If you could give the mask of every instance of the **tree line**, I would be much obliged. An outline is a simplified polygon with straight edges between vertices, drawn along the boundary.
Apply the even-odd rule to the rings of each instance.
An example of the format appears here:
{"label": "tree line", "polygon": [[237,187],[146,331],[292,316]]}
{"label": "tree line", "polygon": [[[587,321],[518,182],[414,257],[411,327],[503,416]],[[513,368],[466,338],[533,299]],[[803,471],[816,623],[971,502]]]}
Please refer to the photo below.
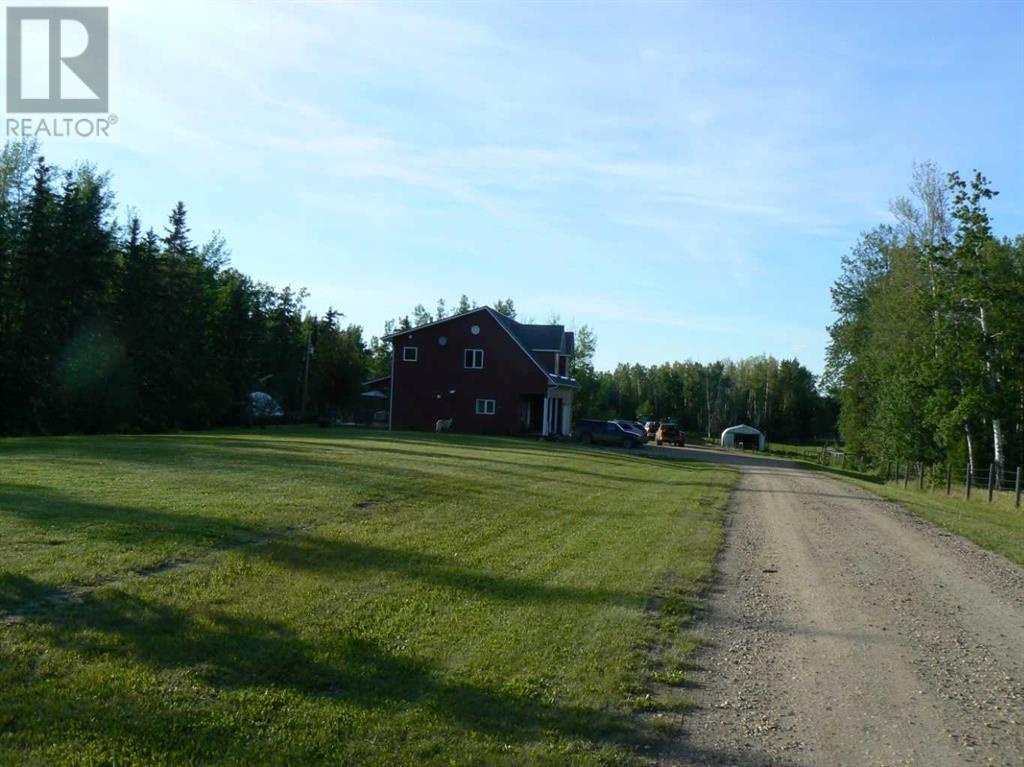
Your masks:
{"label": "tree line", "polygon": [[743,423],[759,428],[771,441],[804,443],[834,437],[836,403],[818,391],[816,377],[795,359],[778,361],[775,357],[762,355],[737,361],[726,360],[705,364],[692,361],[664,363],[659,365],[620,364],[612,371],[595,371],[587,365],[577,366],[576,375],[582,386],[574,408],[577,413],[602,418],[676,420],[684,430],[716,436],[726,427]]}
{"label": "tree line", "polygon": [[178,203],[161,232],[145,229],[136,214],[117,224],[109,178],[88,164],[61,171],[38,156],[35,143],[8,143],[0,154],[0,434],[193,429],[238,423],[245,418],[250,391],[266,391],[290,411],[324,412],[348,402],[356,392],[369,357],[359,326],[347,325],[334,309],[319,317],[304,310],[305,291],[281,290],[253,280],[230,266],[227,245],[218,235],[198,246],[190,237],[185,205]]}
{"label": "tree line", "polygon": [[[63,170],[46,162],[33,142],[14,142],[0,150],[0,434],[144,431],[205,428],[247,422],[252,391],[266,392],[297,418],[332,418],[357,408],[361,381],[390,372],[391,350],[386,335],[477,308],[466,294],[450,305],[442,298],[431,311],[419,304],[410,313],[386,322],[382,334],[364,342],[363,330],[332,308],[320,316],[305,309],[305,290],[279,289],[251,278],[231,266],[229,248],[219,234],[200,244],[192,241],[185,204],[177,203],[161,230],[146,228],[133,211],[118,222],[109,176],[86,164]],[[716,431],[741,420],[763,429],[776,440],[803,440],[830,433],[831,410],[816,388],[813,375],[795,361],[763,357],[705,365],[685,361],[649,367],[621,364],[613,371],[595,371],[593,361],[597,339],[587,324],[577,327],[572,371],[582,384],[575,409],[576,416],[676,419],[687,429]],[[497,312],[518,317],[512,297],[494,302]]]}
{"label": "tree line", "polygon": [[[86,164],[63,170],[46,162],[34,142],[8,142],[0,152],[0,434],[89,433],[202,429],[251,421],[251,392],[267,392],[294,419],[333,419],[358,409],[362,380],[390,372],[390,344],[383,340],[385,335],[477,307],[465,294],[450,309],[442,298],[433,313],[418,304],[410,314],[385,323],[384,332],[365,343],[361,326],[344,323],[344,315],[333,309],[319,316],[305,309],[306,290],[275,287],[252,279],[230,265],[230,252],[219,234],[201,245],[192,241],[185,204],[177,203],[162,230],[147,229],[132,211],[119,223],[109,176]],[[512,298],[495,302],[497,311],[516,317]]]}
{"label": "tree line", "polygon": [[966,466],[973,473],[995,464],[1001,479],[1007,467],[1024,463],[1024,236],[995,237],[986,205],[997,193],[979,171],[965,179],[958,173],[942,174],[933,163],[915,166],[910,196],[894,200],[890,207],[896,223],[883,224],[863,234],[843,263],[842,273],[831,291],[837,321],[831,326],[825,382],[841,403],[840,430],[849,452],[876,464],[895,459]]}

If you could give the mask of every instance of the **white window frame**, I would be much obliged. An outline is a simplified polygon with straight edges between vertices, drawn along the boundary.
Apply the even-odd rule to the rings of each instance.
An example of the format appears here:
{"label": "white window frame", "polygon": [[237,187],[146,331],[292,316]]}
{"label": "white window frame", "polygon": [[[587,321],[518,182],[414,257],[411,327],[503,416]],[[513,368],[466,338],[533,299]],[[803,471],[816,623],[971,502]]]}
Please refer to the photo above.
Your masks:
{"label": "white window frame", "polygon": [[[403,346],[402,351],[402,362],[418,362],[418,346]],[[410,358],[407,353],[411,350],[412,352],[412,357]]]}
{"label": "white window frame", "polygon": [[[466,348],[464,351],[464,369],[483,369],[484,365],[484,350],[477,348]],[[472,365],[466,364],[466,358],[469,352],[474,352],[473,361],[476,362],[476,353],[479,353],[479,365]]]}
{"label": "white window frame", "polygon": [[475,406],[475,414],[480,415],[493,416],[496,412],[496,400],[488,398],[477,398]]}

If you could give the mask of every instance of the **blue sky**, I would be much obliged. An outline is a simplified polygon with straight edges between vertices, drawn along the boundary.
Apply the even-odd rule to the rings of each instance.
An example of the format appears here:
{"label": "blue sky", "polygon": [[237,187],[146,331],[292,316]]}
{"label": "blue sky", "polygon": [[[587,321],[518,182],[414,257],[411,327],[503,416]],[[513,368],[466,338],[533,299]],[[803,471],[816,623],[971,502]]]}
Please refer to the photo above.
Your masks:
{"label": "blue sky", "polygon": [[63,164],[86,158],[112,171],[119,198],[159,230],[176,199],[186,201],[197,241],[219,229],[229,242],[235,267],[267,282],[308,287],[315,312],[333,306],[374,335],[386,319],[464,292],[482,304],[512,295],[522,315],[542,322],[557,313],[567,325],[590,324],[598,338],[597,365],[758,355],[794,356],[820,373],[830,319],[829,287],[857,233],[887,219],[887,200],[905,192],[914,160],[933,160],[945,169],[982,169],[1002,193],[990,207],[999,234],[1024,232],[1024,4],[653,3],[353,4],[131,2],[117,5],[120,140],[116,143],[44,146],[48,159]]}

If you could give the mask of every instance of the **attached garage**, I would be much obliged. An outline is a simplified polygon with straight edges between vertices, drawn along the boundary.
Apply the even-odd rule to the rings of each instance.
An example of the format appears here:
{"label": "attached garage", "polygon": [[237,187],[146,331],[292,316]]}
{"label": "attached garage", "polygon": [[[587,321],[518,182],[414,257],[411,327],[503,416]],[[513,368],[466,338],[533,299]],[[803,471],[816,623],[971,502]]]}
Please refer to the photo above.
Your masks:
{"label": "attached garage", "polygon": [[765,450],[765,437],[763,433],[754,427],[741,424],[725,429],[721,435],[721,447],[726,448],[736,447],[761,451]]}

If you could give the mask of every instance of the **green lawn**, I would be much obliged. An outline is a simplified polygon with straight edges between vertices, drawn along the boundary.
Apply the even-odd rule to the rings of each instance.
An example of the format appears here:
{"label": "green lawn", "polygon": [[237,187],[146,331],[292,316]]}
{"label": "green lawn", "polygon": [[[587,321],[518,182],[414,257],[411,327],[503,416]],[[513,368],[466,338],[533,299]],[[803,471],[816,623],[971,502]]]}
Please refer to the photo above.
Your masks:
{"label": "green lawn", "polygon": [[284,429],[195,435],[0,440],[0,764],[200,764],[614,764],[634,762],[662,732],[656,713],[686,704],[680,686],[693,640],[683,628],[722,543],[722,510],[736,474],[710,464],[654,461],[618,452],[497,438]]}
{"label": "green lawn", "polygon": [[948,498],[943,490],[917,490],[913,480],[905,490],[900,482],[883,482],[878,477],[816,465],[812,467],[857,485],[885,498],[899,503],[909,510],[938,526],[962,536],[982,547],[1000,554],[1024,567],[1024,513],[1015,509],[1011,493],[1001,494],[991,505],[987,501],[987,493],[984,488],[975,488],[970,500],[965,500],[962,488],[956,487]]}

